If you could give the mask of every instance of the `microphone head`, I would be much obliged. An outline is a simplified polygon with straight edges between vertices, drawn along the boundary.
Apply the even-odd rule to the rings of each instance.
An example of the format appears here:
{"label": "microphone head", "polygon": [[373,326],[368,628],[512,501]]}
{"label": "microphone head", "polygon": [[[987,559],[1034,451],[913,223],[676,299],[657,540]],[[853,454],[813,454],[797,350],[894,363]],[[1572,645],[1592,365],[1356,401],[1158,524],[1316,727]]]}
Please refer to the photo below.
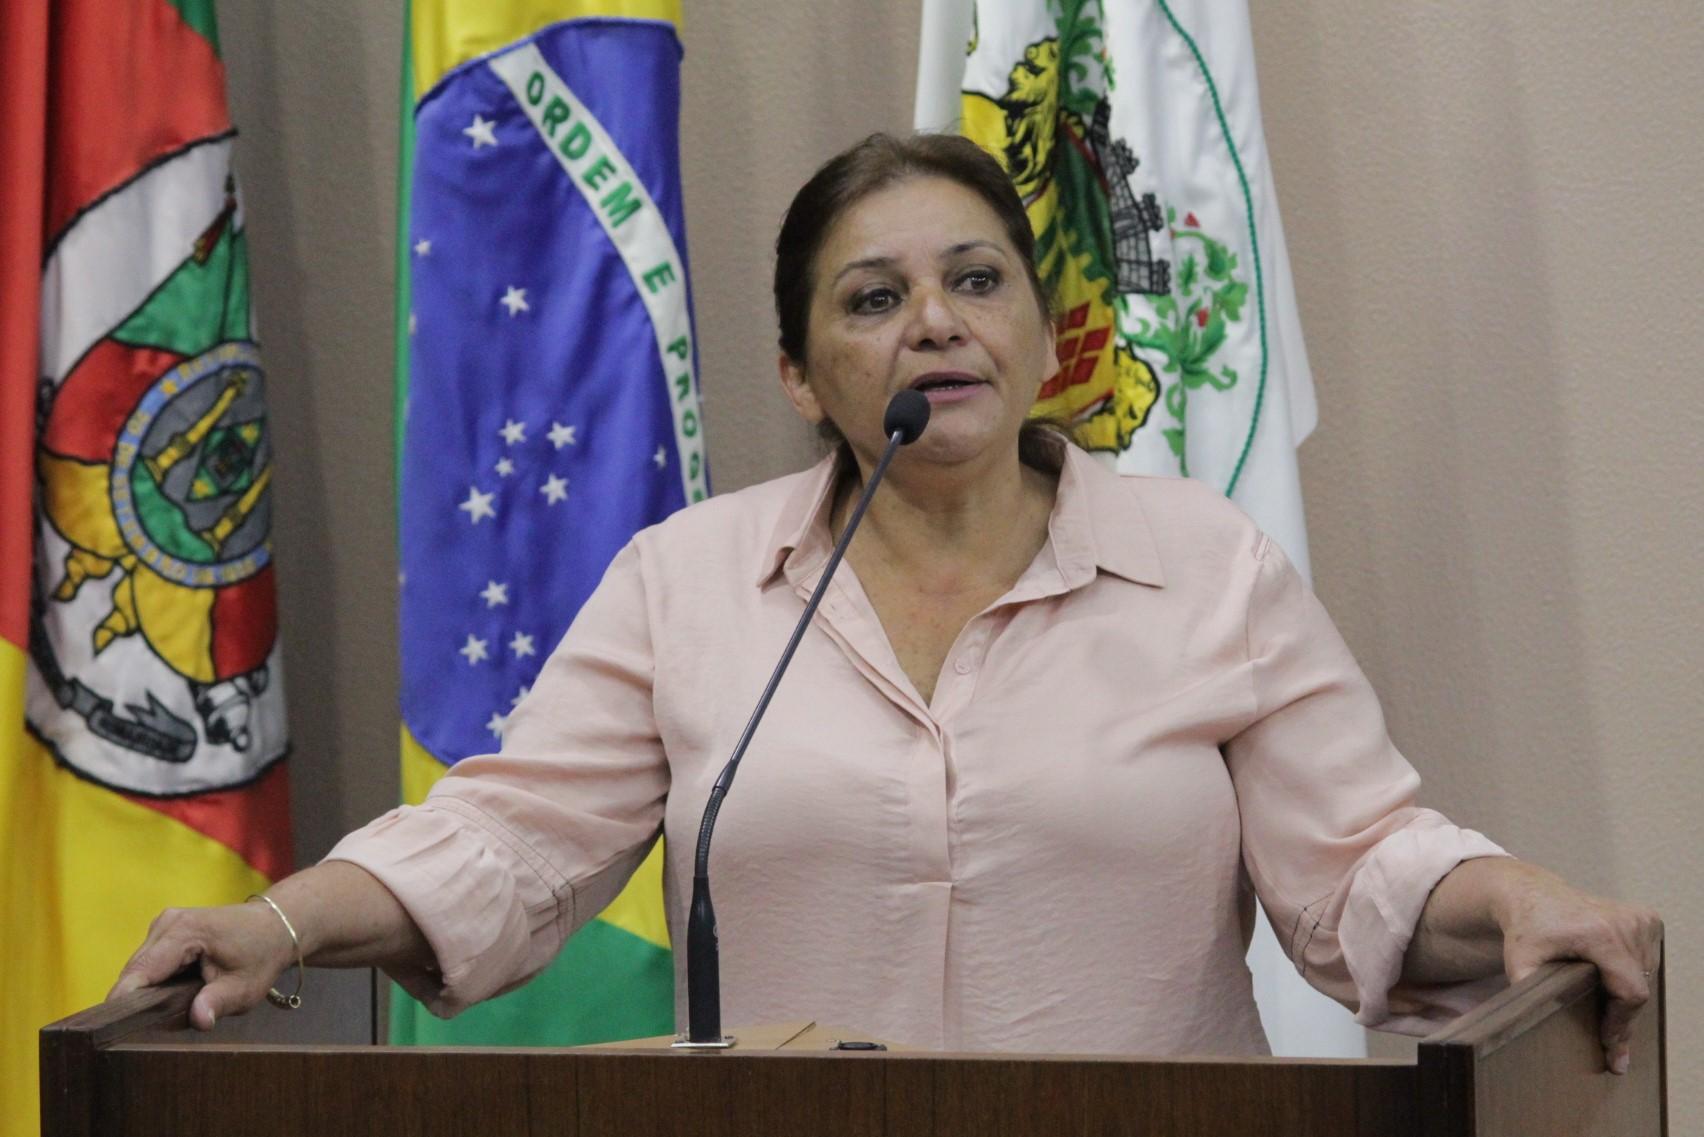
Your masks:
{"label": "microphone head", "polygon": [[897,432],[901,437],[901,445],[908,445],[922,435],[930,417],[931,409],[928,398],[914,388],[897,392],[890,401],[885,411],[883,428],[884,434],[890,437]]}

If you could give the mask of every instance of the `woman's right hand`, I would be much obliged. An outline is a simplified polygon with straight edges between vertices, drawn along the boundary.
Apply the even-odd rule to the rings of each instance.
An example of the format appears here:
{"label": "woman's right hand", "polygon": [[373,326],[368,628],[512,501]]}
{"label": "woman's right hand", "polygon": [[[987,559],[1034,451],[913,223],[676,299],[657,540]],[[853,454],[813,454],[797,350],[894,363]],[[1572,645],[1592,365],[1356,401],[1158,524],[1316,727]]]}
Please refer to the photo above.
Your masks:
{"label": "woman's right hand", "polygon": [[197,966],[203,986],[191,1003],[190,1020],[197,1029],[210,1030],[217,1019],[244,1012],[261,1002],[282,973],[301,958],[317,967],[391,967],[414,972],[435,966],[432,949],[401,903],[375,876],[347,861],[327,861],[301,871],[266,890],[301,938],[299,948],[278,912],[262,901],[219,907],[166,910],[154,921],[144,942],[125,965],[107,999],[163,982],[189,967]]}
{"label": "woman's right hand", "polygon": [[266,903],[254,902],[209,908],[167,909],[153,921],[145,940],[125,965],[107,997],[109,1001],[141,988],[159,984],[186,969],[197,965],[203,986],[191,1002],[190,1023],[199,1030],[211,1030],[219,1018],[243,1013],[261,1002],[283,972],[297,962],[296,947],[282,920]]}

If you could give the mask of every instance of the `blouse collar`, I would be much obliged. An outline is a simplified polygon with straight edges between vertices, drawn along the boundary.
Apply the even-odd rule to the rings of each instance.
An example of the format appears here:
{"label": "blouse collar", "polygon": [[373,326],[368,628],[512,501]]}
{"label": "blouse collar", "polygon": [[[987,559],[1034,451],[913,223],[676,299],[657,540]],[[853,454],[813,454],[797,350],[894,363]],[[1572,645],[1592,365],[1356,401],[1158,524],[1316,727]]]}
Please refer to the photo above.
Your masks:
{"label": "blouse collar", "polygon": [[[1101,570],[1139,584],[1162,587],[1165,581],[1152,531],[1131,480],[1119,476],[1094,456],[1072,445],[1066,451],[1049,526],[1049,538],[1037,562],[1051,557],[1065,590],[1087,585]],[[842,451],[838,449],[797,478],[782,507],[760,561],[760,573],[755,583],[761,588],[781,572],[794,585],[810,576],[826,561],[833,548],[830,520],[834,489],[841,473]]]}

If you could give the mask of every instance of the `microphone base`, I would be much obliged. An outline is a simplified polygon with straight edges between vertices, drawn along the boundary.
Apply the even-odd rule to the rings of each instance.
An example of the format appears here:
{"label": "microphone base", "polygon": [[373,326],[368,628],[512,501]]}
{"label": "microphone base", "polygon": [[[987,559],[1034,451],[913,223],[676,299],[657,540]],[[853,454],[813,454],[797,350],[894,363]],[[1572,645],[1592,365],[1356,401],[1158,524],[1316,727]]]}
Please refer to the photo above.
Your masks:
{"label": "microphone base", "polygon": [[677,1036],[670,1045],[671,1049],[692,1050],[722,1050],[734,1047],[737,1042],[736,1036],[729,1035],[716,1040],[696,1042],[690,1040],[689,1036],[683,1033]]}

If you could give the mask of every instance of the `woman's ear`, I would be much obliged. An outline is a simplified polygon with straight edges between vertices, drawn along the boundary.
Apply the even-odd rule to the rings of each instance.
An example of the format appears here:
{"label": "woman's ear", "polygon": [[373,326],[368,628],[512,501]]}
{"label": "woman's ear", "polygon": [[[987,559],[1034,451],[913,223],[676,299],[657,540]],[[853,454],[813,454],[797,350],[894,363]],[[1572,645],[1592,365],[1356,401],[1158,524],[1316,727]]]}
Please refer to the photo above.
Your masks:
{"label": "woman's ear", "polygon": [[784,351],[778,355],[778,372],[783,391],[801,417],[812,426],[817,426],[826,416],[813,389],[806,379],[802,364],[794,360]]}

